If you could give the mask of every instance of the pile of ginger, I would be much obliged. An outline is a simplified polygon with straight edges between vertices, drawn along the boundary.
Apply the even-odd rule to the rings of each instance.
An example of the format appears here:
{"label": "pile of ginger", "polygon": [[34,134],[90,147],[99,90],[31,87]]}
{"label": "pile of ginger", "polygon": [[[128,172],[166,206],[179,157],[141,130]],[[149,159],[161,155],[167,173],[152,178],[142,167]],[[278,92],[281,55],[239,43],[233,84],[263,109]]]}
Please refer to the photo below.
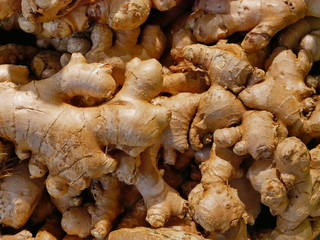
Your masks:
{"label": "pile of ginger", "polygon": [[69,0],[0,0],[0,31],[2,36],[0,50],[0,240],[127,240],[311,240],[316,239],[320,233],[320,120],[320,74],[319,70],[320,50],[320,0]]}

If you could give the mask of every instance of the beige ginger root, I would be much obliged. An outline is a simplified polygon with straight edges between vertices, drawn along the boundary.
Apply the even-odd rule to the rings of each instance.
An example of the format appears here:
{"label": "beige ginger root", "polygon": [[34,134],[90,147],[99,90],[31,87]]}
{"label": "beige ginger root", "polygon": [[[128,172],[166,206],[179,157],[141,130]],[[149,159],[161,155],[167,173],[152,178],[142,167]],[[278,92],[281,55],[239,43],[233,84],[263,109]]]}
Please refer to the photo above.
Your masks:
{"label": "beige ginger root", "polygon": [[[39,200],[42,194],[44,187],[44,178],[31,179],[29,174],[28,169],[27,163],[21,163],[15,168],[9,176],[0,179],[0,223],[5,226],[9,226],[15,228],[19,228],[23,226],[27,221],[31,215]],[[19,186],[19,189],[16,188]]]}
{"label": "beige ginger root", "polygon": [[165,97],[161,97],[157,98],[153,101],[153,104],[167,107],[172,113],[170,122],[167,128],[163,130],[162,137],[162,145],[164,149],[164,163],[174,165],[177,158],[177,151],[181,153],[185,152],[189,148],[188,139],[188,133],[191,122],[195,115],[198,105],[200,98],[200,94],[184,93],[180,93],[175,96],[169,98]]}
{"label": "beige ginger root", "polygon": [[273,115],[266,111],[248,111],[243,114],[243,118],[241,126],[233,127],[229,128],[219,129],[214,132],[214,141],[217,146],[224,147],[229,147],[233,146],[233,150],[236,154],[241,155],[251,154],[252,157],[257,160],[262,159],[266,159],[272,156],[278,143],[284,139],[287,135],[287,130],[282,124],[277,122],[273,120]]}
{"label": "beige ginger root", "polygon": [[304,49],[309,52],[312,56],[314,62],[320,60],[320,55],[318,49],[320,45],[320,35],[319,37],[320,22],[319,18],[310,17],[306,17],[293,24],[288,27],[281,33],[279,41],[280,46],[283,46],[289,49],[298,50]]}
{"label": "beige ginger root", "polygon": [[196,115],[193,120],[190,128],[189,135],[189,139],[191,147],[198,150],[211,141],[206,138],[211,137],[207,134],[213,134],[216,130],[221,128],[230,127],[241,122],[244,111],[245,113],[245,108],[239,99],[237,99],[235,95],[228,91],[224,88],[218,85],[214,85],[209,88],[209,90],[202,94]]}
{"label": "beige ginger root", "polygon": [[193,64],[198,65],[207,70],[211,85],[218,84],[230,90],[235,93],[239,93],[247,84],[252,84],[261,80],[263,73],[261,70],[255,70],[248,61],[246,54],[240,46],[236,44],[229,44],[221,42],[216,45],[209,47],[201,44],[197,44],[186,46],[183,50],[183,54],[184,58],[192,62]]}
{"label": "beige ginger root", "polygon": [[86,13],[89,5],[87,4],[82,5],[77,5],[75,9],[67,14],[59,18],[46,22],[31,22],[27,20],[23,15],[19,16],[18,21],[20,27],[24,32],[35,34],[40,36],[44,38],[63,38],[71,36],[74,32],[80,32],[84,31],[89,28],[89,19]]}
{"label": "beige ginger root", "polygon": [[206,230],[212,232],[224,232],[231,228],[237,226],[241,220],[248,221],[248,215],[246,212],[245,206],[239,198],[238,195],[237,190],[228,185],[228,181],[239,175],[239,168],[242,158],[236,155],[228,149],[218,148],[213,144],[209,159],[201,164],[200,167],[202,175],[201,183],[194,188],[189,195],[188,200],[191,210],[192,218]]}
{"label": "beige ginger root", "polygon": [[90,189],[95,201],[94,203],[88,203],[82,207],[77,207],[71,208],[67,211],[63,212],[63,215],[61,223],[63,228],[65,232],[71,235],[77,235],[81,237],[86,237],[90,234],[99,239],[103,239],[107,234],[110,230],[112,225],[112,221],[120,214],[121,210],[119,203],[119,199],[121,191],[121,186],[118,180],[110,175],[106,175],[98,179],[94,179],[91,184]]}
{"label": "beige ginger root", "polygon": [[[312,192],[312,184],[310,172],[310,155],[306,146],[297,137],[291,137],[284,140],[278,144],[274,154],[274,164],[271,159],[268,161],[256,161],[249,170],[248,175],[254,188],[261,193],[262,202],[269,206],[273,214],[277,215],[277,225],[270,235],[270,239],[288,239],[295,235],[295,239],[311,239],[312,231],[310,224],[305,221],[309,215],[311,210],[310,199]],[[310,237],[302,238],[307,235]],[[299,234],[297,231],[299,228]]]}
{"label": "beige ginger root", "polygon": [[177,239],[192,240],[205,240],[205,238],[193,233],[175,230],[170,228],[159,228],[155,229],[144,227],[139,227],[135,228],[123,228],[118,230],[112,231],[109,235],[108,240],[121,240],[125,239],[140,240],[173,240]]}
{"label": "beige ginger root", "polygon": [[157,166],[157,154],[160,146],[155,145],[155,146],[149,148],[141,154],[141,164],[139,168],[136,180],[134,184],[143,197],[145,204],[147,208],[147,216],[146,218],[150,225],[154,227],[162,227],[165,223],[171,216],[175,216],[181,218],[185,217],[188,209],[186,201],[172,188],[163,180],[162,175]]}
{"label": "beige ginger root", "polygon": [[[91,35],[91,40],[93,45],[91,50],[86,54],[86,58],[87,58],[89,62],[104,61],[109,59],[107,58],[118,57],[124,60],[128,61],[135,57],[138,57],[143,60],[151,58],[159,59],[161,55],[164,50],[165,44],[165,37],[161,30],[158,26],[154,25],[146,25],[141,32],[139,27],[132,30],[124,30],[112,31],[111,28],[106,25],[102,24],[96,24],[93,28]],[[138,38],[140,38],[139,43]]]}
{"label": "beige ginger root", "polygon": [[[65,103],[63,101],[76,95],[87,95],[99,98],[109,98],[113,93],[116,84],[110,75],[111,71],[110,67],[100,63],[87,64],[81,54],[74,54],[69,64],[50,78],[39,81],[35,81],[19,87],[9,84],[1,86],[4,102],[1,117],[2,126],[0,136],[15,143],[17,156],[21,159],[25,159],[31,156],[29,167],[30,172],[33,177],[42,177],[49,169],[49,174],[46,181],[47,190],[52,196],[57,197],[61,196],[68,191],[68,185],[80,190],[89,186],[91,178],[96,178],[115,170],[117,162],[104,153],[105,149],[117,148],[124,151],[132,157],[136,157],[159,138],[164,127],[168,124],[169,112],[163,107],[151,105],[150,101],[161,89],[162,82],[161,65],[155,60],[149,60],[143,61],[136,59],[127,66],[126,83],[119,93],[110,101],[97,107],[87,108],[78,108]],[[69,125],[69,117],[74,124]],[[156,129],[151,133],[148,129]],[[128,129],[129,121],[132,128]],[[74,69],[81,69],[76,73]],[[152,78],[151,82],[145,81]],[[70,153],[69,148],[74,148]],[[15,121],[15,125],[10,124]]]}
{"label": "beige ginger root", "polygon": [[147,19],[150,13],[152,7],[157,9],[161,11],[165,11],[170,9],[177,5],[181,1],[177,0],[97,0],[91,5],[88,10],[88,16],[93,19],[97,22],[109,25],[112,29],[117,30],[132,30],[138,27],[144,23]]}
{"label": "beige ginger root", "polygon": [[[307,125],[311,123],[304,115],[308,116],[311,112],[315,104],[313,99],[309,97],[314,93],[314,87],[308,87],[304,81],[312,65],[312,60],[310,55],[302,49],[297,56],[290,50],[278,49],[276,56],[273,60],[271,65],[265,75],[264,81],[248,87],[239,94],[239,97],[246,107],[255,109],[266,110],[270,112],[288,128],[289,135],[299,136],[300,135],[309,134],[311,129]],[[285,61],[287,67],[283,68],[282,65]],[[318,134],[316,130],[314,133],[314,135]],[[313,130],[317,129],[314,126]]]}
{"label": "beige ginger root", "polygon": [[69,12],[73,10],[79,3],[84,2],[80,0],[65,0],[61,1],[57,0],[50,1],[46,0],[21,0],[22,13],[25,18],[29,21],[32,22],[48,22],[57,18],[59,18],[65,15]]}
{"label": "beige ginger root", "polygon": [[[270,1],[264,0],[244,0],[226,1],[222,3],[221,1],[211,4],[206,4],[206,0],[199,0],[194,8],[194,12],[189,19],[189,25],[198,41],[206,43],[212,43],[240,31],[249,31],[242,42],[242,47],[248,52],[253,52],[266,46],[274,35],[279,31],[309,14],[308,9],[312,9],[312,4],[309,5],[308,1],[300,0],[274,0]],[[320,11],[316,11],[312,16],[319,16]]]}

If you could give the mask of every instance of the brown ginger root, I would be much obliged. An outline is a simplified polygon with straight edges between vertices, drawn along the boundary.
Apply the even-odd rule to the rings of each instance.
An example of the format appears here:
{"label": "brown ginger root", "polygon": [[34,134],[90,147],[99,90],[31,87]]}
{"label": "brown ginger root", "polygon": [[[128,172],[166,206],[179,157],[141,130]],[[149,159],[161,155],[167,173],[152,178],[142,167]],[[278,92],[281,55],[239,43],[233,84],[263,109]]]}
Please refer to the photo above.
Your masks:
{"label": "brown ginger root", "polygon": [[[91,35],[91,40],[93,45],[91,50],[86,54],[86,58],[87,58],[89,62],[105,61],[109,58],[115,57],[119,57],[127,62],[135,57],[138,57],[143,60],[151,58],[159,59],[161,55],[164,50],[165,44],[165,37],[158,25],[148,25],[143,28],[140,34],[140,28],[136,28],[132,30],[124,30],[112,31],[111,28],[104,24],[96,24],[93,28]],[[141,40],[138,43],[138,38]]]}
{"label": "brown ginger root", "polygon": [[[315,101],[309,97],[314,93],[314,88],[308,87],[304,81],[312,65],[312,60],[310,55],[305,50],[301,50],[297,56],[289,50],[278,49],[276,56],[273,60],[271,65],[267,71],[263,82],[252,85],[243,90],[239,95],[240,99],[246,107],[255,109],[266,110],[270,112],[288,128],[289,135],[300,136],[298,135],[310,134],[311,121],[307,119],[304,115],[308,115],[313,109]],[[280,67],[283,62],[286,62],[286,68]],[[315,130],[314,135],[319,134]]]}
{"label": "brown ginger root", "polygon": [[24,31],[28,33],[36,34],[44,38],[63,38],[71,36],[74,32],[80,32],[84,31],[89,28],[89,19],[86,13],[89,6],[88,4],[77,5],[74,10],[59,18],[46,22],[31,22],[21,15],[18,19],[19,27]]}
{"label": "brown ginger root", "polygon": [[[266,46],[274,35],[279,31],[309,14],[308,9],[312,9],[312,4],[308,5],[308,1],[298,0],[281,1],[275,0],[270,1],[262,0],[226,1],[226,3],[219,5],[220,1],[216,4],[205,4],[206,0],[200,0],[196,6],[195,5],[194,13],[190,16],[188,25],[189,25],[198,41],[206,43],[212,43],[226,37],[231,35],[236,32],[245,31],[250,31],[246,35],[241,45],[248,52],[253,52]],[[313,15],[319,15],[320,11],[319,11]]]}
{"label": "brown ginger root", "polygon": [[38,79],[43,79],[48,78],[57,73],[62,67],[60,63],[60,58],[61,54],[57,52],[48,50],[44,51],[42,51],[35,55],[32,59],[31,64],[31,68],[33,72]]}
{"label": "brown ginger root", "polygon": [[214,85],[209,88],[209,90],[202,94],[196,115],[192,122],[189,133],[189,138],[190,144],[193,149],[199,150],[207,143],[213,139],[207,141],[208,134],[212,134],[218,129],[227,127],[231,127],[232,125],[240,123],[245,109],[243,105],[240,100],[236,98],[236,96],[222,87],[218,85]]}
{"label": "brown ginger root", "polygon": [[137,201],[132,207],[120,220],[117,226],[117,229],[126,228],[144,227],[148,226],[148,222],[146,220],[147,213],[147,209],[144,203],[143,199],[141,199]]}
{"label": "brown ginger root", "polygon": [[274,156],[274,164],[271,159],[268,161],[256,161],[249,169],[248,175],[254,188],[261,193],[261,199],[270,209],[273,214],[277,215],[277,225],[270,235],[270,239],[291,239],[295,234],[295,239],[311,239],[312,231],[309,221],[305,221],[309,215],[311,210],[310,199],[312,192],[312,183],[310,173],[310,156],[307,148],[297,137],[291,137],[285,139],[277,145]]}
{"label": "brown ginger root", "polygon": [[0,234],[1,240],[34,240],[33,236],[32,238],[32,233],[27,230],[23,230],[14,235],[3,235],[1,236]]}
{"label": "brown ginger root", "polygon": [[31,59],[34,55],[38,53],[38,51],[36,48],[29,46],[25,46],[13,44],[9,44],[1,46],[0,47],[0,64],[16,64],[20,62],[26,62]]}
{"label": "brown ginger root", "polygon": [[95,201],[94,203],[88,203],[82,207],[77,207],[71,208],[67,211],[63,213],[62,221],[61,222],[63,230],[67,233],[71,235],[77,235],[81,237],[86,237],[91,234],[98,239],[103,239],[107,234],[110,230],[112,225],[112,221],[120,214],[121,210],[119,203],[119,198],[121,190],[121,187],[118,180],[110,175],[106,175],[98,179],[93,179],[90,189]]}
{"label": "brown ginger root", "polygon": [[[117,148],[124,151],[132,157],[136,157],[159,138],[164,127],[168,124],[169,114],[167,109],[149,104],[154,95],[159,93],[162,83],[161,65],[155,60],[142,61],[136,58],[127,65],[127,82],[118,94],[110,102],[91,108],[78,108],[65,103],[63,101],[76,95],[87,95],[99,98],[109,98],[113,93],[115,84],[110,75],[110,67],[100,63],[86,64],[84,58],[79,54],[74,54],[68,65],[50,78],[39,81],[34,81],[21,87],[2,85],[1,90],[5,104],[1,104],[1,111],[7,114],[1,114],[2,127],[0,135],[5,138],[15,143],[17,156],[21,159],[25,159],[31,156],[29,167],[30,172],[33,177],[42,177],[49,169],[49,173],[46,183],[48,192],[55,197],[61,196],[68,191],[68,185],[80,190],[89,186],[91,178],[97,178],[116,169],[116,161],[104,153],[105,149]],[[155,130],[150,134],[150,128]],[[153,80],[147,83],[146,79]],[[74,148],[70,153],[69,148]],[[76,73],[74,69],[80,69]],[[129,121],[131,127],[128,129]],[[10,124],[15,121],[15,125]],[[19,109],[17,113],[15,109]]]}
{"label": "brown ginger root", "polygon": [[230,90],[235,93],[239,93],[248,83],[251,84],[260,80],[263,76],[263,71],[253,68],[247,59],[246,54],[240,46],[236,44],[228,44],[220,41],[217,45],[209,47],[201,44],[196,44],[184,47],[183,52],[184,58],[192,62],[193,64],[198,65],[207,70],[211,85],[218,84]]}
{"label": "brown ginger root", "polygon": [[[27,163],[21,163],[11,172],[9,176],[0,179],[0,223],[5,226],[9,226],[15,228],[19,228],[23,226],[27,221],[31,215],[39,200],[42,194],[44,187],[44,178],[31,179],[29,174],[28,169]],[[19,186],[19,189],[16,188]]]}
{"label": "brown ginger root", "polygon": [[52,1],[44,0],[21,0],[22,13],[23,15],[28,21],[33,22],[48,22],[61,17],[65,15],[69,12],[73,10],[78,4],[82,2],[81,0],[74,0],[76,1],[68,0],[61,1],[57,0]]}
{"label": "brown ginger root", "polygon": [[171,216],[176,216],[181,218],[185,217],[187,210],[187,205],[185,200],[172,188],[164,181],[159,170],[157,166],[157,154],[160,146],[154,146],[149,148],[141,154],[141,164],[139,168],[136,180],[134,184],[137,188],[143,197],[145,204],[147,208],[147,216],[146,218],[150,225],[154,227],[162,227],[169,218]]}
{"label": "brown ginger root", "polygon": [[14,0],[10,1],[10,3],[6,0],[1,0],[0,3],[0,20],[2,20],[10,17],[16,14],[20,13],[21,9],[21,0]]}
{"label": "brown ginger root", "polygon": [[138,227],[136,228],[124,228],[113,231],[109,234],[108,240],[121,240],[125,239],[140,240],[173,240],[177,239],[192,240],[206,240],[203,237],[193,233],[175,230],[170,228],[159,228],[155,229],[143,227]]}
{"label": "brown ginger root", "polygon": [[200,94],[185,93],[181,93],[169,98],[163,97],[156,98],[153,102],[153,104],[167,107],[172,113],[170,122],[167,128],[163,130],[162,137],[162,145],[164,149],[164,163],[174,165],[177,157],[177,151],[181,153],[185,152],[189,148],[188,139],[188,133],[190,124],[195,115],[198,105],[200,98]]}
{"label": "brown ginger root", "polygon": [[239,174],[239,166],[242,160],[242,157],[238,157],[229,150],[218,148],[214,145],[213,145],[210,157],[207,161],[203,162],[200,167],[202,175],[201,183],[194,188],[189,195],[188,199],[191,210],[192,218],[206,230],[212,232],[224,232],[231,228],[236,226],[243,219],[246,223],[248,219],[248,214],[246,213],[245,206],[241,201],[238,196],[237,190],[228,185],[228,181]]}
{"label": "brown ginger root", "polygon": [[274,121],[272,114],[266,111],[248,111],[243,114],[243,118],[241,126],[233,127],[229,128],[219,129],[214,132],[214,141],[217,146],[224,147],[229,147],[233,146],[233,150],[235,154],[242,155],[251,154],[252,157],[257,160],[260,159],[266,159],[272,156],[277,145],[281,141],[287,136],[287,130],[281,123]]}

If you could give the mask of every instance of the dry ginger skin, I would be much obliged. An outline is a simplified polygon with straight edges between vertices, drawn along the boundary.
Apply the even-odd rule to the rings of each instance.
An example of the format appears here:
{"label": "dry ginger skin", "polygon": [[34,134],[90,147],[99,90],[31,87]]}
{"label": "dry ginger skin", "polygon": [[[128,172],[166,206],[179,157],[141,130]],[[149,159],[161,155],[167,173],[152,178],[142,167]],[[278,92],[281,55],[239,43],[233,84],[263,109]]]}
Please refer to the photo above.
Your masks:
{"label": "dry ginger skin", "polygon": [[201,183],[194,188],[189,195],[188,200],[191,210],[192,218],[206,230],[212,232],[224,232],[239,224],[239,221],[247,222],[249,218],[248,214],[246,213],[245,206],[239,198],[237,190],[229,186],[227,182],[238,175],[239,175],[239,167],[243,158],[234,154],[228,149],[218,148],[213,144],[211,151],[210,158],[206,161],[202,163],[200,167],[202,175]]}
{"label": "dry ginger skin", "polygon": [[[6,103],[1,111],[7,113],[1,115],[3,126],[1,132],[2,137],[15,143],[17,156],[23,160],[31,156],[29,167],[30,172],[33,177],[42,177],[49,169],[49,174],[46,181],[47,190],[52,196],[57,197],[61,196],[68,191],[68,185],[80,190],[89,186],[91,178],[96,178],[115,170],[117,162],[109,156],[104,153],[104,146],[117,148],[124,151],[132,157],[136,157],[159,138],[164,127],[168,124],[169,112],[163,107],[151,105],[150,100],[161,90],[161,65],[155,60],[149,60],[143,61],[136,59],[127,67],[126,83],[120,92],[109,102],[96,107],[88,108],[78,108],[65,103],[64,100],[76,95],[87,95],[100,98],[109,98],[113,93],[115,85],[114,81],[110,75],[110,67],[99,63],[86,64],[84,58],[79,54],[74,54],[69,64],[56,74],[49,78],[39,81],[33,81],[26,85],[18,86],[11,84],[2,84],[1,89]],[[140,88],[148,78],[153,80],[141,90]],[[71,127],[67,120],[70,116],[74,120]],[[74,78],[74,69],[81,69]],[[133,129],[128,131],[128,121]],[[148,128],[155,129],[150,135]],[[87,82],[88,77],[92,77],[92,82]],[[15,127],[10,124],[14,121],[16,123]],[[137,74],[140,67],[142,74]],[[45,114],[45,119],[41,116]],[[69,152],[70,147],[73,151]]]}
{"label": "dry ginger skin", "polygon": [[65,15],[69,12],[73,10],[76,6],[82,2],[90,1],[88,0],[83,1],[81,0],[62,0],[64,1],[58,0],[21,0],[22,13],[23,15],[28,21],[33,22],[48,22],[57,18],[59,18]]}
{"label": "dry ginger skin", "polygon": [[199,0],[194,7],[194,13],[190,15],[189,21],[189,25],[198,41],[205,43],[211,43],[231,35],[236,32],[245,31],[249,31],[242,42],[242,47],[248,52],[253,52],[266,46],[274,35],[281,30],[293,23],[306,16],[320,17],[320,12],[318,2],[314,0],[276,0],[268,1],[252,0],[218,1],[212,4],[206,4],[207,0]]}
{"label": "dry ginger skin", "polygon": [[27,163],[21,163],[11,172],[9,176],[0,179],[0,223],[5,226],[9,226],[15,228],[19,228],[23,226],[27,221],[31,215],[39,200],[42,194],[44,187],[44,178],[31,179],[29,174],[28,169]]}

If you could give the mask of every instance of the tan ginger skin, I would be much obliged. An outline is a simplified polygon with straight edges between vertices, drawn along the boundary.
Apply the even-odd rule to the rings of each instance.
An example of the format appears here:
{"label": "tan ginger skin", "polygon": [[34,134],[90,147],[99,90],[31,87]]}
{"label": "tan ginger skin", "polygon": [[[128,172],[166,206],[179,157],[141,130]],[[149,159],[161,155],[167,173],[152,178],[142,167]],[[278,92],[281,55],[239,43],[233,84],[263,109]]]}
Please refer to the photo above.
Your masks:
{"label": "tan ginger skin", "polygon": [[[93,28],[91,35],[91,40],[93,45],[90,51],[85,55],[89,62],[93,62],[106,60],[113,57],[119,57],[124,60],[128,61],[135,57],[138,57],[143,60],[150,58],[154,58],[159,59],[164,50],[165,46],[165,37],[158,25],[147,25],[141,30],[138,28],[131,30],[126,30],[112,31],[112,29],[106,25],[102,24],[96,24]],[[154,36],[151,39],[150,36]],[[138,38],[140,38],[139,43]]]}
{"label": "tan ginger skin", "polygon": [[[277,216],[277,227],[268,235],[266,239],[313,239],[313,231],[318,231],[312,228],[308,219],[309,215],[314,213],[313,211],[315,202],[310,201],[313,196],[313,188],[317,186],[312,182],[310,167],[310,155],[306,146],[297,137],[291,137],[284,140],[278,144],[274,154],[274,162],[272,163],[271,159],[268,161],[257,161],[251,166],[248,172],[248,176],[254,188],[261,193],[263,203],[270,207],[271,212]],[[314,153],[314,158],[317,156]]]}
{"label": "tan ginger skin", "polygon": [[[4,178],[0,179],[0,223],[6,226],[9,226],[15,228],[19,228],[23,226],[28,220],[41,197],[44,187],[44,183],[43,185],[44,178],[30,179],[28,169],[25,163],[20,163],[14,170],[10,175]],[[19,184],[19,189],[17,189],[17,184]]]}
{"label": "tan ginger skin", "polygon": [[[75,54],[68,65],[58,73],[50,78],[20,86],[9,84],[2,85],[3,96],[7,103],[1,122],[4,124],[1,133],[2,137],[16,143],[16,152],[20,159],[25,159],[32,155],[28,166],[32,177],[42,177],[49,169],[49,175],[46,182],[49,193],[53,196],[61,196],[66,193],[69,185],[79,189],[84,189],[90,184],[90,178],[95,178],[114,171],[116,167],[117,162],[104,153],[103,146],[114,147],[124,151],[133,157],[137,156],[160,136],[162,130],[168,123],[169,112],[165,108],[154,106],[147,102],[161,89],[161,65],[154,60],[142,62],[137,59],[128,68],[126,85],[109,103],[91,108],[79,108],[63,103],[64,99],[79,94],[86,94],[101,98],[110,98],[115,86],[114,80],[110,76],[111,71],[109,67],[99,63],[87,64],[81,55]],[[147,85],[142,92],[139,87],[143,80],[138,81],[137,74],[133,75],[132,71],[135,66],[135,72],[140,66],[143,70],[143,74],[139,76],[143,79],[153,79],[153,84]],[[133,128],[141,132],[138,136],[135,131],[119,130],[128,125],[123,122],[129,120],[132,125],[136,118],[137,123]],[[71,115],[74,123],[70,129],[69,125],[66,129],[67,120]],[[89,83],[82,82],[91,76],[100,76]],[[76,78],[72,77],[74,73],[73,68],[78,66],[80,70]],[[149,127],[156,130],[151,134],[147,131],[144,135],[142,130]],[[12,117],[19,128],[12,126]],[[147,122],[141,123],[141,115]],[[38,119],[33,125],[31,119]],[[8,99],[13,99],[8,103]],[[72,152],[67,151],[72,148]],[[42,114],[46,115],[43,119]],[[114,138],[115,133],[118,137]],[[79,141],[83,144],[78,145]]]}
{"label": "tan ginger skin", "polygon": [[210,158],[201,164],[200,168],[202,175],[201,183],[194,188],[189,195],[188,200],[191,210],[192,218],[206,230],[212,232],[224,232],[238,225],[240,221],[248,221],[249,217],[245,210],[245,206],[239,198],[236,190],[228,185],[228,181],[239,175],[239,167],[243,158],[236,155],[228,149],[218,148],[213,144],[211,151]]}
{"label": "tan ginger skin", "polygon": [[[81,237],[86,237],[91,235],[99,239],[103,239],[107,234],[110,230],[112,226],[112,222],[120,213],[122,209],[121,209],[119,201],[121,190],[121,185],[118,179],[109,175],[106,175],[98,179],[94,179],[91,184],[90,189],[95,201],[94,203],[89,203],[84,206],[80,207],[74,207],[62,212],[63,215],[61,223],[63,230],[67,233],[71,235],[77,235]],[[85,224],[82,223],[89,223]]]}
{"label": "tan ginger skin", "polygon": [[231,35],[236,32],[245,31],[249,31],[242,42],[242,47],[248,52],[252,52],[265,47],[276,33],[293,23],[306,16],[320,17],[319,3],[314,0],[278,0],[266,1],[254,0],[218,1],[212,4],[206,4],[207,0],[199,0],[194,7],[194,12],[189,19],[189,26],[192,30],[198,41],[205,43],[211,43]]}
{"label": "tan ginger skin", "polygon": [[[76,1],[66,0],[62,1],[56,0],[52,1],[44,0],[22,0],[21,3],[14,5],[9,9],[7,6],[3,12],[3,17],[1,18],[9,17],[13,14],[15,14],[22,10],[23,17],[25,21],[31,24],[36,24],[40,26],[42,22],[44,27],[47,31],[49,28],[45,26],[47,21],[53,23],[58,19],[62,19],[67,15],[83,5],[86,5],[84,15],[87,15],[87,20],[94,21],[105,24],[108,24],[112,29],[119,30],[131,30],[140,26],[146,21],[151,11],[151,7],[156,8],[161,11],[165,11],[176,6],[179,2],[179,0],[74,0]],[[69,22],[70,28],[76,30],[76,22]],[[56,33],[52,33],[52,36],[59,37],[58,32],[58,27]],[[53,24],[50,26],[54,28]]]}
{"label": "tan ginger skin", "polygon": [[274,121],[273,116],[270,112],[264,111],[246,111],[243,115],[243,121],[241,125],[236,127],[219,129],[214,132],[214,141],[217,146],[222,147],[233,147],[233,151],[238,155],[242,155],[251,154],[252,157],[257,160],[262,159],[266,159],[272,156],[278,143],[282,141],[287,135],[287,129],[280,123]]}
{"label": "tan ginger skin", "polygon": [[[301,50],[297,56],[290,50],[286,50],[280,49],[279,52],[274,59],[266,74],[263,82],[250,86],[243,90],[239,95],[240,100],[244,103],[244,105],[250,108],[265,110],[270,112],[287,127],[289,135],[299,136],[304,135],[308,135],[314,137],[318,136],[319,132],[314,120],[318,118],[318,111],[313,111],[314,106],[316,105],[314,100],[310,97],[314,92],[314,88],[307,86],[304,80],[311,68],[312,62],[310,54],[303,50]],[[284,60],[286,63],[286,68],[279,67]],[[304,113],[307,117],[310,112],[312,114],[308,118],[303,115]]]}

